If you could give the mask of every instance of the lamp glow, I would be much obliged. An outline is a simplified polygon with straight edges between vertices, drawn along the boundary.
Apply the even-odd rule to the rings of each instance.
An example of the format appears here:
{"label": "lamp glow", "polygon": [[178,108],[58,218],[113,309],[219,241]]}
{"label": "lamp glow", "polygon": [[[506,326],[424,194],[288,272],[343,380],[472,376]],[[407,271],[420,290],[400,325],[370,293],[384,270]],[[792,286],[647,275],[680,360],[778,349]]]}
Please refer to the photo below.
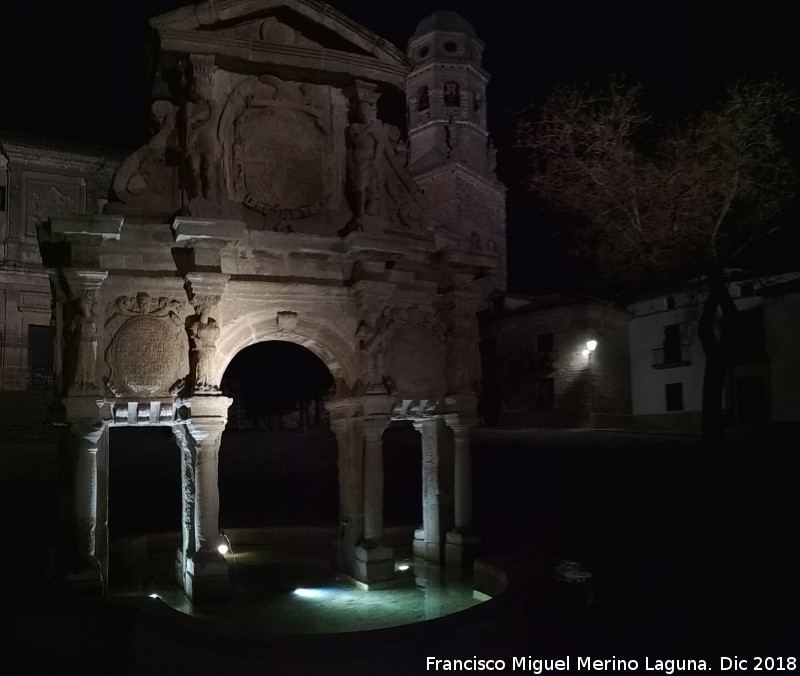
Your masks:
{"label": "lamp glow", "polygon": [[398,570],[401,571],[407,571],[409,568],[410,567],[406,564],[402,564],[398,566]]}
{"label": "lamp glow", "polygon": [[592,352],[596,349],[598,344],[597,340],[591,339],[586,342],[586,347],[588,352]]}
{"label": "lamp glow", "polygon": [[294,590],[293,594],[302,598],[319,598],[323,596],[323,591],[316,589],[298,588]]}
{"label": "lamp glow", "polygon": [[161,599],[159,595],[155,593],[151,593],[150,595],[149,593],[149,598],[157,599]]}
{"label": "lamp glow", "polygon": [[227,554],[229,552],[229,548],[228,545],[223,543],[218,546],[218,552],[223,555]]}
{"label": "lamp glow", "polygon": [[590,355],[591,354],[590,350],[586,349],[585,348],[582,352],[582,355],[585,356],[585,357]]}

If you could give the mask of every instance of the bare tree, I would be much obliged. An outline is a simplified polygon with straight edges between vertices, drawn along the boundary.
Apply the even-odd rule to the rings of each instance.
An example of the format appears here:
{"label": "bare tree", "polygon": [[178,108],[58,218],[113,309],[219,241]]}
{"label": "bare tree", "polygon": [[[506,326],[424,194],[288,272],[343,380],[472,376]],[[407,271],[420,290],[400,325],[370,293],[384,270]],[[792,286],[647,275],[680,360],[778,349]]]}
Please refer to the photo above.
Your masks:
{"label": "bare tree", "polygon": [[636,284],[705,278],[707,290],[697,328],[706,357],[703,402],[703,438],[710,443],[721,441],[724,431],[722,396],[728,360],[726,356],[737,324],[737,311],[724,279],[726,270],[745,247],[764,232],[793,197],[794,174],[779,139],[778,127],[793,109],[793,96],[780,82],[739,82],[729,87],[720,106],[668,127],[656,121],[639,106],[641,88],[613,80],[601,91],[578,85],[559,87],[543,105],[525,110],[518,127],[518,144],[530,154],[528,187],[557,211],[576,216],[564,226],[585,256],[592,259],[608,279]]}

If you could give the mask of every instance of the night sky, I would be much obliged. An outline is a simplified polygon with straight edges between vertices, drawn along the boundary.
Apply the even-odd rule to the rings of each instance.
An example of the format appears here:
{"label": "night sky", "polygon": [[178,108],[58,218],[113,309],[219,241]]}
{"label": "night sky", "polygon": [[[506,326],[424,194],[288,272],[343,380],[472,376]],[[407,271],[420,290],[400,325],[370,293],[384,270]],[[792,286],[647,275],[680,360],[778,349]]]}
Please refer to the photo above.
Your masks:
{"label": "night sky", "polygon": [[[645,104],[656,110],[692,110],[714,98],[724,83],[742,75],[761,77],[780,75],[795,85],[800,84],[800,65],[795,48],[797,26],[791,9],[772,11],[766,3],[747,3],[741,10],[728,6],[715,12],[681,3],[623,5],[612,3],[536,3],[505,0],[442,3],[438,0],[407,0],[396,5],[362,0],[334,0],[334,7],[403,48],[419,20],[437,9],[454,9],[470,21],[486,44],[484,65],[492,76],[488,97],[490,130],[499,149],[499,176],[509,187],[510,287],[517,292],[545,292],[569,285],[570,268],[561,266],[562,275],[552,276],[559,245],[551,236],[552,227],[527,202],[519,186],[520,164],[512,148],[515,113],[531,101],[540,100],[557,83],[599,79],[610,73],[621,73],[645,86]],[[147,140],[149,97],[147,66],[148,18],[189,3],[184,0],[137,0],[126,2],[83,2],[42,5],[31,2],[4,2],[0,48],[3,87],[0,102],[0,129],[131,150]]]}

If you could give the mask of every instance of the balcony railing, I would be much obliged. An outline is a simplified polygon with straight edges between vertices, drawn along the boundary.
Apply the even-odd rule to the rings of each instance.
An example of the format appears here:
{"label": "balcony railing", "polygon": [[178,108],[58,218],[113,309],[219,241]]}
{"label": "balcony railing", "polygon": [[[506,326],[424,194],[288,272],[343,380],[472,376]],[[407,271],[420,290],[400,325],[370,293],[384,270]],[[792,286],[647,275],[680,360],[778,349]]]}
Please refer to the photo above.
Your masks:
{"label": "balcony railing", "polygon": [[688,358],[689,352],[689,348],[688,344],[682,344],[673,346],[657,348],[652,350],[652,367],[658,369],[678,367],[691,365],[691,361]]}

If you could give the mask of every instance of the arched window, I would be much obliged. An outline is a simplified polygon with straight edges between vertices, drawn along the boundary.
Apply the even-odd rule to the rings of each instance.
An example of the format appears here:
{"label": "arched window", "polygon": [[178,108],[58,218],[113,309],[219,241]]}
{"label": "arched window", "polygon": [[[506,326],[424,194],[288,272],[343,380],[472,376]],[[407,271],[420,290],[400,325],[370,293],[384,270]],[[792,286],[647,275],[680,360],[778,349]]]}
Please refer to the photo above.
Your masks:
{"label": "arched window", "polygon": [[418,94],[417,109],[419,111],[423,111],[429,109],[430,103],[429,89],[426,85],[420,89]]}
{"label": "arched window", "polygon": [[459,83],[451,81],[449,82],[445,82],[443,92],[444,103],[446,107],[460,107],[460,92]]}

